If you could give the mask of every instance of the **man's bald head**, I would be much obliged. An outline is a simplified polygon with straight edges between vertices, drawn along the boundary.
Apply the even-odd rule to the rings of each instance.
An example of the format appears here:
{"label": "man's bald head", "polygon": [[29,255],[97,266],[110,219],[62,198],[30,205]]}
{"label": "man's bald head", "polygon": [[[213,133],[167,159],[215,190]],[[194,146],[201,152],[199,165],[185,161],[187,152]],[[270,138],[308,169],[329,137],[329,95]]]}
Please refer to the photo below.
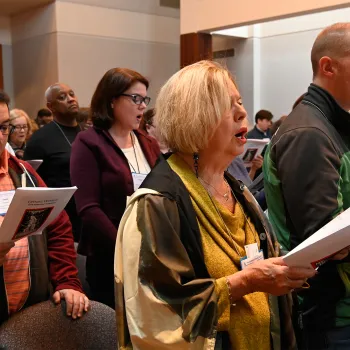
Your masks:
{"label": "man's bald head", "polygon": [[55,94],[56,93],[62,89],[69,89],[71,88],[67,85],[62,83],[56,83],[47,88],[45,95],[46,102],[52,102],[53,99]]}
{"label": "man's bald head", "polygon": [[55,118],[61,118],[67,119],[75,118],[79,110],[79,106],[77,98],[74,92],[68,85],[60,83],[55,83],[48,88],[45,93],[45,97],[47,106],[52,112]]}
{"label": "man's bald head", "polygon": [[319,62],[321,58],[326,56],[332,59],[340,59],[345,57],[350,54],[350,23],[337,23],[324,29],[317,37],[314,43],[311,53],[311,58],[314,78],[318,75],[319,68]]}

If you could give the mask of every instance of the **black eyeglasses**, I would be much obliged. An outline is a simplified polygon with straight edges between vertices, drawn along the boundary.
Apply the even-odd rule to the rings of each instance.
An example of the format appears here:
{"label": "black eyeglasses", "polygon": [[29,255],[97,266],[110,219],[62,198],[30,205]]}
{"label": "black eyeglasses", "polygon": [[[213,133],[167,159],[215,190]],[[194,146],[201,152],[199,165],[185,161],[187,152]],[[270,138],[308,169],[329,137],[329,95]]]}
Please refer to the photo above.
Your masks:
{"label": "black eyeglasses", "polygon": [[147,96],[145,97],[142,96],[137,94],[121,94],[121,96],[126,96],[131,98],[133,102],[137,105],[141,105],[143,103],[147,106],[148,106],[151,100],[151,98]]}
{"label": "black eyeglasses", "polygon": [[29,130],[28,129],[28,125],[24,124],[25,125],[19,125],[13,126],[15,125],[10,125],[13,129],[15,131],[21,131],[23,129],[25,131]]}
{"label": "black eyeglasses", "polygon": [[2,134],[3,135],[8,135],[11,127],[9,124],[2,124],[4,125],[0,125],[0,131]]}

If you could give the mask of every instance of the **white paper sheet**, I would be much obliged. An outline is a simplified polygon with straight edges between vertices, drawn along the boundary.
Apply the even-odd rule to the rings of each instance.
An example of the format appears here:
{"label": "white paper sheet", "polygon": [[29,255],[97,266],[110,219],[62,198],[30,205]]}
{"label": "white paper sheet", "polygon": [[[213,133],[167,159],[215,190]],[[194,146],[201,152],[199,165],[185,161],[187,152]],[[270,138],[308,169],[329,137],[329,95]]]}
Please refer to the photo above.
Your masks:
{"label": "white paper sheet", "polygon": [[299,245],[285,256],[283,258],[286,264],[290,266],[307,266],[312,265],[315,267],[317,262],[323,261],[323,260],[350,245],[350,208],[349,208],[327,224]]}
{"label": "white paper sheet", "polygon": [[257,156],[261,155],[265,147],[270,141],[270,139],[266,138],[268,139],[248,139],[247,142],[244,147],[244,152],[240,156],[243,160],[245,164],[246,167],[251,167],[252,163],[252,162]]}
{"label": "white paper sheet", "polygon": [[8,209],[0,228],[0,243],[15,241],[29,235],[41,233],[62,211],[76,190],[76,187],[64,188],[56,188],[35,187],[31,188],[17,188],[14,196]]}

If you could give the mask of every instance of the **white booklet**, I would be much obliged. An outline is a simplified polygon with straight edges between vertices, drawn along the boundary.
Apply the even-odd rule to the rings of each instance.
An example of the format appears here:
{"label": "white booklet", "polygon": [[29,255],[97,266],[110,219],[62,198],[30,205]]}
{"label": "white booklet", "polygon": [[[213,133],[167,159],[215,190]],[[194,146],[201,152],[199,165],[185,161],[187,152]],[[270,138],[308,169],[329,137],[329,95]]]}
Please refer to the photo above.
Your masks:
{"label": "white booklet", "polygon": [[267,138],[265,139],[248,139],[246,145],[245,143],[244,152],[240,156],[243,160],[245,164],[246,167],[251,167],[252,163],[252,162],[257,156],[261,155],[265,147],[270,141],[271,140]]}
{"label": "white booklet", "polygon": [[323,264],[331,256],[350,245],[350,208],[343,212],[303,242],[285,256],[283,258],[286,264],[290,266],[310,266],[310,264],[315,268]]}
{"label": "white booklet", "polygon": [[43,162],[43,160],[39,159],[37,160],[27,160],[26,162],[30,164],[35,171],[36,171]]}
{"label": "white booklet", "polygon": [[40,234],[62,211],[76,190],[76,187],[64,188],[33,187],[29,188],[18,188],[14,191],[0,192],[0,215],[4,217],[0,229],[0,243],[15,241],[29,235]]}

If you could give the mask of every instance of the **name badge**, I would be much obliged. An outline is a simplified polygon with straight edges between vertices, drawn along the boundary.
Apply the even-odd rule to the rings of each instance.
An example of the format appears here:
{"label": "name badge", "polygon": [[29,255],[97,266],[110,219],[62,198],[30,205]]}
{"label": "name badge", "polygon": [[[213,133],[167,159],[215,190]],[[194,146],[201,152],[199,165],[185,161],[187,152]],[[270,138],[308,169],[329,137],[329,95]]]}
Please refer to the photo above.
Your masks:
{"label": "name badge", "polygon": [[148,174],[132,173],[133,182],[134,186],[134,191],[135,191],[140,187],[142,183],[145,179],[147,175]]}
{"label": "name badge", "polygon": [[241,269],[243,270],[247,267],[253,264],[258,261],[263,260],[264,260],[263,252],[264,251],[260,250],[257,255],[254,256],[249,258],[247,256],[241,259],[240,264],[241,262]]}
{"label": "name badge", "polygon": [[13,190],[11,191],[6,191],[0,192],[0,216],[5,216],[8,210],[10,204],[15,194],[15,191]]}
{"label": "name badge", "polygon": [[253,243],[244,246],[246,253],[247,258],[250,258],[256,256],[259,252],[258,244],[257,243]]}

